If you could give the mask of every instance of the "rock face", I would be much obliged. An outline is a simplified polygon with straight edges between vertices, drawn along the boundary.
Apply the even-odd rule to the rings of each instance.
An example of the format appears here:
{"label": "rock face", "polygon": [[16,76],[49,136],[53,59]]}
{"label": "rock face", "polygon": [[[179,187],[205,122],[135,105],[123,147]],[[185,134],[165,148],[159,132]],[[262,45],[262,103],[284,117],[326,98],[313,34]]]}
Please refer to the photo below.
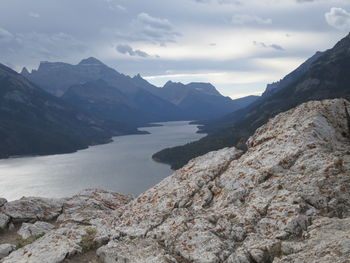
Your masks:
{"label": "rock face", "polygon": [[59,200],[62,209],[57,221],[60,225],[32,243],[12,253],[0,262],[5,263],[63,262],[65,258],[98,247],[97,254],[100,261],[105,263],[128,262],[165,262],[211,262],[239,263],[298,262],[348,262],[350,254],[350,134],[345,108],[350,109],[350,103],[342,99],[306,103],[296,108],[280,114],[259,129],[248,141],[249,148],[245,153],[234,148],[227,148],[201,156],[191,161],[183,168],[133,200],[129,197],[102,191],[86,191],[74,197]]}
{"label": "rock face", "polygon": [[[347,242],[350,229],[346,228],[350,211],[350,148],[349,133],[345,112],[345,105],[349,108],[349,103],[344,100],[338,99],[319,102],[309,102],[287,112],[280,114],[259,129],[248,141],[249,150],[243,155],[234,148],[213,152],[193,160],[182,169],[128,204],[114,223],[114,229],[122,234],[118,240],[113,240],[97,251],[103,262],[241,262],[327,262],[350,258]],[[332,245],[337,240],[339,247]],[[325,237],[325,242],[317,243]]]}

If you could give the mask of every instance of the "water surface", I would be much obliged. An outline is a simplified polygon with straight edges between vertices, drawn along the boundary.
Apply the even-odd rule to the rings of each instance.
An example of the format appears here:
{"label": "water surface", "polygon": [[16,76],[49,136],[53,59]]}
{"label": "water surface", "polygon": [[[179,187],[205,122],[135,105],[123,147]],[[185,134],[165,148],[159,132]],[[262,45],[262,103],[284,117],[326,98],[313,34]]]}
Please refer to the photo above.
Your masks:
{"label": "water surface", "polygon": [[0,160],[0,196],[12,200],[25,196],[62,197],[73,195],[83,189],[90,188],[101,188],[123,193],[139,194],[159,182],[173,172],[168,165],[154,162],[151,158],[152,154],[164,148],[183,144],[201,138],[204,134],[196,134],[197,127],[186,121],[160,123],[164,126],[141,128],[151,133],[146,135],[130,135],[115,137],[113,142],[108,144],[95,146],[75,153],[45,156],[16,158]]}

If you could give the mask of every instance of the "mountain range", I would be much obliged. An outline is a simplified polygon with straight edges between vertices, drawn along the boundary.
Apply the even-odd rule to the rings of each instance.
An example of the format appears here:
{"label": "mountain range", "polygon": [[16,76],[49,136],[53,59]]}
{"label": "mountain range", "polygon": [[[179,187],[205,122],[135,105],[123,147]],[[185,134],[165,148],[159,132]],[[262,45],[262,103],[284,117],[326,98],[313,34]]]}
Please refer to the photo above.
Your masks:
{"label": "mountain range", "polygon": [[343,98],[350,99],[350,33],[332,48],[324,52],[318,52],[312,57],[291,73],[279,82],[268,86],[263,96],[245,108],[238,110],[218,119],[202,122],[201,131],[209,134],[198,141],[190,143],[186,145],[164,150],[154,154],[153,158],[158,161],[170,164],[173,169],[180,168],[193,158],[214,150],[229,146],[235,146],[242,149],[246,149],[246,139],[259,127],[264,124],[271,118],[279,113],[290,109],[304,102],[312,100],[317,100],[337,98]]}
{"label": "mountain range", "polygon": [[98,116],[110,120],[127,122],[138,126],[153,122],[180,120],[204,120],[224,115],[235,110],[246,106],[258,97],[250,97],[236,101],[221,95],[210,83],[191,83],[187,85],[180,83],[167,82],[163,88],[158,88],[142,78],[139,74],[132,78],[122,74],[104,64],[95,58],[90,57],[75,65],[59,62],[41,62],[39,68],[29,73],[25,67],[21,73],[25,77],[43,89],[73,105]]}
{"label": "mountain range", "polygon": [[154,86],[138,75],[132,78],[122,74],[111,68],[94,58],[88,58],[75,65],[59,62],[42,62],[37,70],[30,72],[24,67],[20,75],[4,65],[0,64],[0,158],[21,155],[41,155],[72,152],[96,144],[105,143],[111,141],[111,137],[119,135],[146,133],[138,131],[137,127],[148,125],[152,122],[183,120],[202,120],[217,116],[221,116],[237,108],[245,107],[258,97],[250,97],[234,100],[223,96],[209,83],[191,83],[187,85],[169,82],[162,88]]}
{"label": "mountain range", "polygon": [[46,92],[30,82],[26,78],[0,63],[0,157],[4,158],[17,155],[48,154],[72,152],[92,145],[109,142],[112,136],[135,133],[140,133],[135,127],[124,124],[104,120],[73,107],[62,100]]}

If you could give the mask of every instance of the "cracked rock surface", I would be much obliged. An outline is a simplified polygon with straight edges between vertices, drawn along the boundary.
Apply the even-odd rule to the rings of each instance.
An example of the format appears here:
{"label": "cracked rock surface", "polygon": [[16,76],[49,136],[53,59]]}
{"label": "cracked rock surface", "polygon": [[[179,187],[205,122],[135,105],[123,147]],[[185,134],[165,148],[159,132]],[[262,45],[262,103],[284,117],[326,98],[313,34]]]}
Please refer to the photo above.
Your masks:
{"label": "cracked rock surface", "polygon": [[[191,161],[183,168],[177,171],[171,176],[133,200],[119,212],[119,217],[115,218],[113,229],[121,233],[120,238],[110,241],[107,245],[100,248],[97,252],[103,262],[233,262],[261,263],[266,262],[342,262],[342,258],[350,257],[350,252],[345,245],[347,240],[339,241],[345,246],[337,251],[330,244],[338,238],[345,238],[349,232],[339,236],[341,230],[333,231],[341,221],[345,227],[350,213],[350,147],[349,132],[345,112],[345,105],[350,109],[349,102],[340,99],[317,102],[309,102],[287,112],[280,114],[259,129],[248,141],[248,151],[243,154],[235,148],[228,148],[207,154]],[[322,222],[336,219],[325,234]],[[329,245],[316,242],[327,236]],[[296,242],[292,249],[285,249],[291,242]],[[320,221],[322,226],[310,231]],[[321,252],[314,254],[310,248]],[[293,248],[300,246],[302,252]]]}
{"label": "cracked rock surface", "polygon": [[[9,218],[7,224],[14,222],[54,220],[55,227],[37,240],[13,252],[0,262],[4,263],[61,262],[75,254],[83,253],[92,246],[97,249],[98,260],[102,263],[135,262],[180,263],[216,263],[323,262],[342,263],[350,261],[350,133],[345,108],[350,109],[350,103],[342,99],[318,101],[303,104],[294,109],[278,115],[256,131],[248,141],[248,149],[245,153],[234,148],[225,148],[191,160],[187,165],[133,200],[128,196],[101,190],[87,190],[76,196],[59,200],[27,198],[5,204],[0,208],[0,212]],[[34,206],[34,210],[29,209],[25,204]]]}

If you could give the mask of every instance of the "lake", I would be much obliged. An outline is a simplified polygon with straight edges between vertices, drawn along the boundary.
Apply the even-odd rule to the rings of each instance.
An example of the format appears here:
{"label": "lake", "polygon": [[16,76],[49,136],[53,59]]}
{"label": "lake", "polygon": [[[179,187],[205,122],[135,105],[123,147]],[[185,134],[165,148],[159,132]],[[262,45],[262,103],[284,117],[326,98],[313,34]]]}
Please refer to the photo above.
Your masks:
{"label": "lake", "polygon": [[191,141],[197,140],[205,135],[196,133],[198,126],[190,125],[188,121],[177,121],[173,122],[159,123],[163,126],[139,128],[152,134],[144,135],[130,135],[115,137],[112,143],[90,147],[75,153],[45,156],[15,158],[0,160],[0,196],[10,200],[18,199],[24,196],[63,197],[73,195],[86,188],[101,188],[123,193],[139,194],[156,184],[173,172],[168,165],[155,162],[150,157],[156,152],[165,148],[184,144]]}

